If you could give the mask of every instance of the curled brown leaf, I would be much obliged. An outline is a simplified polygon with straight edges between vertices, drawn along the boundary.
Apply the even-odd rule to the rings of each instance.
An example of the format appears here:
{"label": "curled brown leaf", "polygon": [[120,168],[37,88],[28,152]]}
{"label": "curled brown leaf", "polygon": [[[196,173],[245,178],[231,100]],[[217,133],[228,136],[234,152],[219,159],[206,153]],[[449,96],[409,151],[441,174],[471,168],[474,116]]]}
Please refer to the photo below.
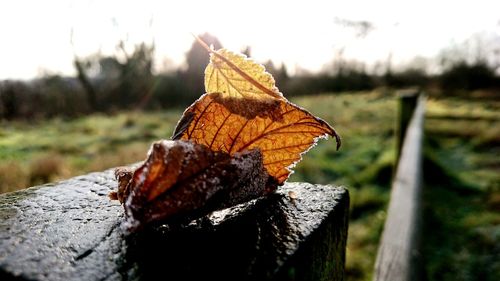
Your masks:
{"label": "curled brown leaf", "polygon": [[200,216],[212,211],[241,203],[266,194],[274,190],[277,185],[267,173],[262,165],[262,156],[259,150],[250,150],[230,156],[226,153],[213,151],[202,145],[187,141],[170,141],[164,140],[153,144],[145,162],[133,172],[116,173],[118,180],[125,176],[130,179],[124,189],[127,194],[123,203],[128,217],[128,228],[134,229],[155,221],[179,219],[186,220]]}

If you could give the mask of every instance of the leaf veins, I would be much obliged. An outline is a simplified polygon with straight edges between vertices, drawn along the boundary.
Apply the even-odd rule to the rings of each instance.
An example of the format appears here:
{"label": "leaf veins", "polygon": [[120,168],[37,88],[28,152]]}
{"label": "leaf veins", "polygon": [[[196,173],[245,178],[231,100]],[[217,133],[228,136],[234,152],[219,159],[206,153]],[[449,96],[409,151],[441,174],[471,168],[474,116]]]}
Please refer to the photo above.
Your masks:
{"label": "leaf veins", "polygon": [[185,111],[175,130],[171,141],[162,141],[154,143],[145,162],[133,172],[127,169],[117,169],[116,174],[119,185],[118,191],[110,194],[110,198],[120,200],[124,205],[130,229],[135,229],[151,222],[175,218],[193,218],[212,211],[244,202],[268,194],[284,183],[291,173],[291,168],[300,160],[302,155],[315,144],[318,138],[334,137],[339,148],[340,138],[333,128],[324,121],[286,100],[275,85],[275,81],[263,66],[241,55],[223,49],[215,51],[199,41],[210,53],[210,62],[205,71],[205,85],[207,94],[203,95]]}
{"label": "leaf veins", "polygon": [[328,135],[335,137],[339,146],[340,139],[332,127],[322,120],[312,115],[298,106],[283,100],[277,102],[276,107],[272,109],[273,113],[250,117],[243,112],[231,111],[232,106],[227,106],[228,100],[214,93],[205,95],[185,111],[184,116],[190,116],[191,121],[189,126],[184,126],[184,131],[178,131],[176,135],[177,139],[189,140],[199,144],[206,145],[210,150],[226,152],[231,156],[235,153],[253,149],[259,149],[263,155],[263,163],[268,173],[272,176],[281,184],[287,179],[291,172],[289,168],[301,159],[301,155],[316,143],[316,139]]}
{"label": "leaf veins", "polygon": [[290,168],[301,159],[301,155],[314,145],[317,139],[330,135],[336,139],[338,149],[340,145],[340,138],[333,128],[324,121],[286,100],[275,85],[273,77],[265,71],[264,67],[243,55],[233,53],[224,49],[215,51],[199,40],[202,45],[210,52],[210,62],[205,71],[205,86],[207,94],[203,96],[185,111],[173,135],[173,139],[189,140],[195,143],[205,145],[213,151],[221,151],[231,155],[235,153],[253,149],[259,149],[263,156],[264,166],[269,174],[281,184],[288,178],[291,172]]}
{"label": "leaf veins", "polygon": [[263,101],[273,99],[283,99],[283,96],[275,85],[275,81],[271,74],[267,73],[263,66],[241,54],[236,54],[225,49],[215,51],[208,49],[211,52],[209,65],[205,68],[205,88],[207,93],[220,93],[225,97],[254,99]]}

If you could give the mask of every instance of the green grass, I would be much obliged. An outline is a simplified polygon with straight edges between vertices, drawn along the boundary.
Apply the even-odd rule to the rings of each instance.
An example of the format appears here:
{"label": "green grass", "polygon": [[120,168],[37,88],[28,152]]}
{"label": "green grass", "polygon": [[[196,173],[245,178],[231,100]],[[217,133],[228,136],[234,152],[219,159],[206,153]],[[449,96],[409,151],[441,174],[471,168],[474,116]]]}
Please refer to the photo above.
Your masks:
{"label": "green grass", "polygon": [[426,263],[428,280],[500,280],[500,117],[498,113],[500,109],[500,101],[468,101],[460,99],[450,98],[428,101],[426,128],[427,138],[425,158],[424,219],[423,255]]}
{"label": "green grass", "polygon": [[173,111],[164,113],[160,112],[144,114],[135,112],[122,113],[112,116],[107,116],[98,114],[71,120],[54,119],[40,122],[4,122],[0,128],[0,193],[42,183],[48,181],[54,181],[93,171],[97,171],[142,160],[151,142],[157,139],[169,137],[181,111]]}
{"label": "green grass", "polygon": [[[429,280],[500,280],[494,273],[499,267],[500,240],[500,186],[500,122],[497,115],[500,108],[499,102],[469,101],[461,99],[430,99],[427,105],[425,163],[426,185],[424,191],[424,261]],[[396,99],[391,93],[365,92],[294,98],[293,101],[333,125],[342,137],[342,148],[336,152],[334,140],[322,140],[307,153],[295,169],[290,181],[306,181],[314,183],[341,185],[348,187],[351,197],[351,210],[347,254],[347,280],[371,280],[378,243],[385,219],[395,154]],[[69,120],[56,119],[38,122],[5,122],[0,124],[0,193],[36,184],[63,179],[93,171],[98,171],[143,160],[152,141],[169,137],[182,111],[173,110],[164,112],[125,112],[109,116],[100,114]]]}
{"label": "green grass", "polygon": [[[325,95],[292,99],[294,102],[308,109],[334,126],[342,137],[343,143],[340,151],[336,151],[336,145],[332,139],[320,141],[316,147],[307,153],[297,167],[290,181],[306,181],[316,183],[328,183],[350,187],[352,212],[355,218],[351,221],[348,251],[348,273],[352,280],[368,280],[371,275],[378,240],[385,215],[384,209],[388,199],[388,190],[395,145],[393,138],[396,103],[393,97],[374,92],[336,95]],[[95,115],[72,120],[64,120],[56,119],[32,124],[23,122],[3,123],[0,130],[0,191],[7,191],[49,181],[53,181],[93,171],[97,171],[142,160],[151,142],[158,139],[169,138],[182,111],[142,113],[126,112],[111,116]]]}

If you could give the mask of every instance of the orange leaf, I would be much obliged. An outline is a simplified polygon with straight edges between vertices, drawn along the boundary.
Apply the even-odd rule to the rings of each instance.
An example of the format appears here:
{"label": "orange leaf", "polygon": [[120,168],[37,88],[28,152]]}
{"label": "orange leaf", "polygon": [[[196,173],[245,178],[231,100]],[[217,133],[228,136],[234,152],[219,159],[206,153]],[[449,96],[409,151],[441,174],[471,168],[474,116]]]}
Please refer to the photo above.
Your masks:
{"label": "orange leaf", "polygon": [[336,134],[335,130],[324,121],[286,100],[275,85],[275,81],[262,65],[258,64],[242,55],[233,53],[223,49],[215,51],[198,39],[202,45],[210,52],[210,62],[205,71],[205,85],[207,93],[187,109],[178,124],[172,138],[177,139],[190,140],[196,143],[206,145],[210,150],[226,152],[232,155],[237,152],[254,149],[258,149],[262,152],[264,159],[264,165],[269,174],[281,184],[288,178],[291,172],[290,168],[301,160],[301,155],[316,143],[317,139],[329,135],[336,138],[337,144],[337,150],[340,145],[340,137]]}
{"label": "orange leaf", "polygon": [[275,100],[273,104],[261,103],[255,100],[226,98],[217,93],[210,93],[203,96],[185,111],[184,116],[179,123],[175,133],[173,139],[189,140],[199,144],[203,144],[213,151],[220,151],[232,154],[246,150],[259,149],[263,155],[264,166],[269,174],[281,184],[288,178],[291,172],[290,168],[301,159],[301,155],[314,145],[317,139],[329,135],[336,138],[338,145],[340,145],[340,140],[334,129],[321,119],[315,117],[303,109],[285,100]]}
{"label": "orange leaf", "polygon": [[340,139],[334,129],[324,121],[286,100],[276,87],[273,77],[260,65],[242,55],[236,54],[223,49],[215,51],[200,42],[211,53],[210,62],[205,71],[205,85],[207,93],[188,108],[178,123],[171,141],[162,141],[154,143],[145,162],[133,172],[126,169],[117,169],[116,174],[119,185],[118,191],[110,194],[110,198],[120,200],[124,205],[128,219],[129,228],[134,229],[152,222],[176,218],[193,218],[221,208],[232,206],[268,194],[284,183],[291,173],[291,168],[300,160],[302,155],[315,144],[318,138],[325,138],[329,135],[336,139],[338,149],[340,145]]}

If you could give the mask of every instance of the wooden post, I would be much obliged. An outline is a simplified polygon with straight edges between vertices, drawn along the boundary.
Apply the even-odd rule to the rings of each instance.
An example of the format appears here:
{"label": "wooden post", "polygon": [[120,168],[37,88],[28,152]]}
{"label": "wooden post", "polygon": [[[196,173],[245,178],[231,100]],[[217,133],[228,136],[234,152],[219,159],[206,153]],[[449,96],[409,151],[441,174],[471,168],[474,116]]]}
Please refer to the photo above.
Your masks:
{"label": "wooden post", "polygon": [[78,177],[58,183],[36,187],[0,195],[0,280],[157,280],[327,280],[344,280],[344,269],[349,203],[348,193],[345,188],[304,183],[287,183],[275,193],[234,207],[215,212],[210,216],[192,222],[188,225],[165,225],[147,228],[140,233],[126,234],[121,227],[124,217],[123,207],[116,201],[109,201],[108,193],[117,186],[111,170]]}
{"label": "wooden post", "polygon": [[399,102],[398,116],[397,135],[397,145],[396,166],[397,168],[401,152],[402,146],[404,141],[408,126],[410,122],[414,112],[417,105],[417,101],[419,96],[419,91],[416,89],[407,89],[407,90],[398,91],[397,95]]}
{"label": "wooden post", "polygon": [[399,281],[420,280],[418,258],[419,260],[419,234],[422,174],[422,153],[424,110],[425,103],[424,98],[420,97],[417,105],[406,132],[402,147],[398,168],[392,185],[391,196],[384,228],[380,242],[376,261],[373,281]]}

